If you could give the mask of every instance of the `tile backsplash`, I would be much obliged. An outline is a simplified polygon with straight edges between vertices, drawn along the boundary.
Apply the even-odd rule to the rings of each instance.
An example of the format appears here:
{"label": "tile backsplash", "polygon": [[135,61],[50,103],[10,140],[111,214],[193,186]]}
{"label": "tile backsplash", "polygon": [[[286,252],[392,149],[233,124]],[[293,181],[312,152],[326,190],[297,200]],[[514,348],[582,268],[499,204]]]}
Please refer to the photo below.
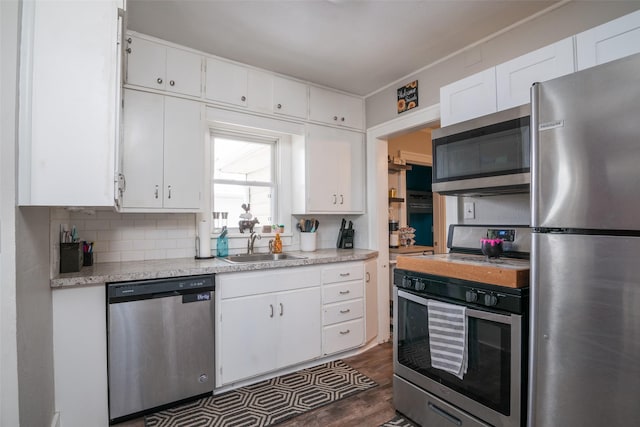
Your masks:
{"label": "tile backsplash", "polygon": [[152,213],[138,214],[118,213],[110,211],[88,211],[70,212],[64,209],[52,209],[51,218],[51,231],[52,243],[57,247],[60,224],[66,224],[70,227],[75,225],[79,233],[80,240],[94,241],[94,263],[129,261],[154,260],[161,259],[191,257],[195,256],[196,214],[156,214]]}

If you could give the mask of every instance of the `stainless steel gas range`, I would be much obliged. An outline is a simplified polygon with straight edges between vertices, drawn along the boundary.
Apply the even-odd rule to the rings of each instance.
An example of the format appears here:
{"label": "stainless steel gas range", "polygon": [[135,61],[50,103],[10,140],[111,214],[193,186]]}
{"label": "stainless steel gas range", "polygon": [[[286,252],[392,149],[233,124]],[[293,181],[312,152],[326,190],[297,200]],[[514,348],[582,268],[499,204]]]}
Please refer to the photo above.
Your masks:
{"label": "stainless steel gas range", "polygon": [[[496,426],[513,427],[526,425],[528,330],[530,229],[525,226],[476,226],[452,225],[449,232],[449,254],[406,258],[398,257],[398,266],[394,275],[394,403],[397,410],[421,425],[431,427],[448,426]],[[480,239],[489,235],[502,235],[504,253],[499,259],[489,259],[480,253]]]}

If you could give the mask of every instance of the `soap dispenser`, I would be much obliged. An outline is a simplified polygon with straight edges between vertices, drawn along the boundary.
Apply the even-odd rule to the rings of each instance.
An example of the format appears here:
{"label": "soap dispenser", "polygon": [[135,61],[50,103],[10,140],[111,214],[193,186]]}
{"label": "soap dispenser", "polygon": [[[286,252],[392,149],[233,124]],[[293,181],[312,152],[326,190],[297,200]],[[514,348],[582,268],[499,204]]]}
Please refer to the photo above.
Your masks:
{"label": "soap dispenser", "polygon": [[275,240],[269,242],[271,251],[274,254],[278,254],[282,253],[282,241],[279,233],[276,233]]}

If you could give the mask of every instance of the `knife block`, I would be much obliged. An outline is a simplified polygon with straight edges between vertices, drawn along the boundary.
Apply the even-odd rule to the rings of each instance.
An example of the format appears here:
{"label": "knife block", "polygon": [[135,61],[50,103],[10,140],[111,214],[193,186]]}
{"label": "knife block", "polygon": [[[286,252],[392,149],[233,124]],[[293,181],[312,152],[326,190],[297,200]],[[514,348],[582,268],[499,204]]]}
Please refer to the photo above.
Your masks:
{"label": "knife block", "polygon": [[354,245],[354,237],[355,229],[343,229],[339,231],[338,243],[337,248],[348,249],[353,249]]}

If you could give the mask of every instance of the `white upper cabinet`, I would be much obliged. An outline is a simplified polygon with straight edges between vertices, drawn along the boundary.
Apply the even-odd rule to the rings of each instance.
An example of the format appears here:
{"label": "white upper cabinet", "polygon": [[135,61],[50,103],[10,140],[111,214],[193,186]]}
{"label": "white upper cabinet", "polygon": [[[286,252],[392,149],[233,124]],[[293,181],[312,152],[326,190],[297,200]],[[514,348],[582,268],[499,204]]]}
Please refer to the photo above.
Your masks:
{"label": "white upper cabinet", "polygon": [[578,34],[576,37],[577,59],[577,69],[581,70],[640,52],[640,10]]}
{"label": "white upper cabinet", "polygon": [[204,136],[201,125],[202,106],[198,102],[134,90],[125,90],[123,158],[123,171],[125,182],[123,197],[123,208],[129,211],[151,209],[159,209],[179,211],[187,210],[196,211],[200,208],[203,180],[203,158]]}
{"label": "white upper cabinet", "polygon": [[243,107],[247,107],[248,103],[248,78],[249,72],[248,68],[229,62],[207,57],[206,62],[206,84],[205,95],[206,99],[225,103]]}
{"label": "white upper cabinet", "polygon": [[492,113],[497,111],[496,92],[496,79],[495,68],[491,68],[445,86],[440,89],[441,126],[445,126],[471,119],[477,117]]}
{"label": "white upper cabinet", "polygon": [[115,153],[119,130],[120,67],[121,57],[122,16],[118,9],[123,7],[123,1],[106,1],[96,2],[56,2],[46,1],[22,3],[22,28],[20,52],[20,101],[19,124],[18,205],[115,207]]}
{"label": "white upper cabinet", "polygon": [[291,116],[303,119],[307,119],[308,107],[308,86],[302,83],[276,76],[273,76],[273,113]]}
{"label": "white upper cabinet", "polygon": [[357,129],[363,129],[364,125],[364,103],[362,99],[357,97],[336,92],[313,86],[311,85],[309,99],[309,120],[340,126],[344,126]]}
{"label": "white upper cabinet", "polygon": [[294,144],[294,159],[293,163],[294,185],[293,189],[295,194],[294,209],[295,213],[363,213],[365,188],[364,182],[364,142],[362,133],[329,127],[314,125],[307,125],[306,141]]}
{"label": "white upper cabinet", "polygon": [[530,103],[530,86],[536,82],[542,82],[574,72],[573,38],[570,37],[499,65],[496,67],[497,89],[497,109],[498,111]]}
{"label": "white upper cabinet", "polygon": [[202,66],[202,57],[191,52],[167,46],[130,34],[127,38],[127,70],[126,83],[174,93],[199,97],[201,96]]}

